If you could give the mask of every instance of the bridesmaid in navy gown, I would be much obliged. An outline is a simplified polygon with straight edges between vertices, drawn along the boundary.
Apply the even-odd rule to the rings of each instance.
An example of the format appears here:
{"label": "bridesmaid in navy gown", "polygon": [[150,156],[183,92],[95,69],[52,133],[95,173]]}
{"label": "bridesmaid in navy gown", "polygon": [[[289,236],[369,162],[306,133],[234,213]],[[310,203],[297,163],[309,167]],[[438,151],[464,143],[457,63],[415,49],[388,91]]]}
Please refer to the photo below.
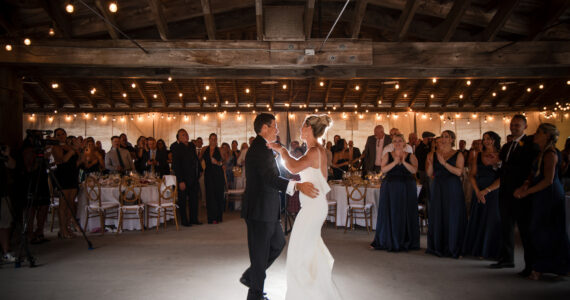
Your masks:
{"label": "bridesmaid in navy gown", "polygon": [[483,134],[483,152],[472,151],[471,155],[472,157],[469,178],[473,187],[473,192],[471,210],[471,214],[468,222],[465,240],[463,246],[463,254],[492,259],[498,259],[500,254],[501,244],[501,223],[499,205],[498,190],[500,183],[498,165],[499,161],[500,137],[497,133],[490,131]]}
{"label": "bridesmaid in navy gown", "polygon": [[558,174],[561,162],[561,154],[555,147],[559,134],[558,128],[549,123],[543,123],[538,128],[534,136],[534,142],[541,148],[541,153],[533,164],[532,173],[523,186],[514,191],[514,198],[530,197],[532,204],[532,213],[530,229],[530,240],[535,253],[532,264],[532,271],[529,278],[535,280],[540,279],[542,273],[552,273],[565,276],[570,270],[570,243],[566,226],[565,213],[565,199],[563,187]]}
{"label": "bridesmaid in navy gown", "polygon": [[370,246],[378,250],[399,251],[403,251],[419,249],[420,245],[420,235],[418,217],[418,206],[416,182],[414,176],[417,170],[418,162],[416,158],[413,154],[404,152],[404,147],[405,143],[403,135],[397,134],[393,139],[394,151],[386,153],[382,159],[382,169],[386,176],[383,181],[381,189],[375,238]]}
{"label": "bridesmaid in navy gown", "polygon": [[464,163],[464,156],[451,148],[455,141],[455,133],[449,130],[447,130],[442,133],[438,149],[428,155],[426,163],[426,171],[429,176],[434,176],[430,188],[430,202],[428,206],[429,223],[428,225],[427,248],[426,252],[438,256],[443,256],[456,258],[460,257],[466,225],[466,211],[461,179]]}

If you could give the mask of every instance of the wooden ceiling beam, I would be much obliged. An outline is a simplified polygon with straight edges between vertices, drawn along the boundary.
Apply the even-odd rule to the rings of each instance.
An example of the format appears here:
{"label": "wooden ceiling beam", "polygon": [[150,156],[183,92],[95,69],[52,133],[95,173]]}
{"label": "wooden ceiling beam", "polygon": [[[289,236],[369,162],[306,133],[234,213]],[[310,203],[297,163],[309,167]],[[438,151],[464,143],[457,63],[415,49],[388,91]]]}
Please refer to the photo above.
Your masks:
{"label": "wooden ceiling beam", "polygon": [[493,17],[493,18],[489,24],[481,34],[479,40],[484,41],[490,42],[494,40],[496,36],[499,32],[504,26],[507,21],[510,17],[515,8],[520,1],[521,0],[504,0],[500,2],[500,6]]}
{"label": "wooden ceiling beam", "polygon": [[256,21],[257,39],[259,41],[263,41],[264,34],[263,19],[263,13],[262,0],[255,0]]}
{"label": "wooden ceiling beam", "polygon": [[513,94],[519,89],[512,86],[511,87],[507,87],[507,91],[506,92],[502,90],[498,91],[496,96],[491,103],[491,106],[494,108],[498,106],[498,104],[502,102],[503,100],[510,99],[513,95]]}
{"label": "wooden ceiling beam", "polygon": [[416,102],[422,90],[428,85],[429,81],[430,80],[425,79],[418,81],[418,82],[415,89],[414,88],[414,93],[410,100],[409,105],[408,103],[408,108],[412,108],[413,106]]}
{"label": "wooden ceiling beam", "polygon": [[407,0],[404,8],[398,20],[396,32],[396,41],[403,41],[408,32],[412,21],[417,10],[419,6],[420,2],[419,0]]}
{"label": "wooden ceiling beam", "polygon": [[65,7],[64,2],[60,0],[40,0],[39,3],[40,5],[48,15],[52,21],[56,24],[56,29],[61,33],[63,37],[68,39],[72,37],[71,20],[71,16],[66,13],[64,9]]}
{"label": "wooden ceiling beam", "polygon": [[289,97],[288,100],[290,105],[292,106],[293,104],[293,91],[294,87],[293,84],[293,80],[291,80],[290,83]]}
{"label": "wooden ceiling beam", "polygon": [[237,86],[236,80],[233,80],[232,82],[233,86],[233,90],[235,105],[235,107],[239,107],[239,99],[238,95]]}
{"label": "wooden ceiling beam", "polygon": [[34,80],[39,83],[38,84],[39,88],[47,95],[49,100],[55,105],[55,107],[59,109],[59,108],[63,107],[62,103],[61,102],[58,98],[57,96],[45,82],[40,78],[31,78],[32,80],[36,79]]}
{"label": "wooden ceiling beam", "polygon": [[559,21],[560,18],[566,11],[570,6],[570,0],[551,0],[543,6],[542,12],[538,12],[535,24],[531,27],[533,28],[531,32],[528,37],[528,40],[535,41],[539,40],[547,30],[551,26]]}
{"label": "wooden ceiling beam", "polygon": [[[124,103],[128,105],[128,106],[132,108],[133,106],[133,102],[132,104],[131,100],[128,95],[128,91],[120,79],[113,79],[112,81],[112,85],[115,85],[119,87],[121,91],[121,99],[123,99]],[[123,97],[122,94],[125,93],[127,94],[127,97]]]}
{"label": "wooden ceiling beam", "polygon": [[[110,14],[109,11],[106,6],[103,2],[102,0],[95,0],[95,5],[97,8],[99,12],[103,16],[110,22],[116,26],[116,22],[113,14]],[[110,37],[114,40],[115,40],[119,39],[119,35],[117,31],[116,31],[114,27],[106,22],[104,22]]]}
{"label": "wooden ceiling beam", "polygon": [[44,107],[44,105],[40,98],[35,91],[33,91],[29,85],[24,85],[23,88],[23,92],[30,98],[31,98],[34,103],[41,109],[45,108]]}
{"label": "wooden ceiling beam", "polygon": [[73,104],[75,108],[80,108],[80,106],[79,104],[71,92],[68,85],[64,82],[62,82],[60,88],[63,93],[69,101]]}
{"label": "wooden ceiling beam", "polygon": [[463,87],[464,81],[462,80],[456,80],[456,81],[453,86],[448,93],[441,105],[442,108],[445,108],[451,99],[455,97],[458,97],[457,92]]}
{"label": "wooden ceiling beam", "polygon": [[142,88],[142,81],[140,80],[135,79],[134,82],[136,86],[135,88],[139,95],[141,97],[148,108],[152,107],[152,104],[149,99],[145,94]]}
{"label": "wooden ceiling beam", "polygon": [[157,90],[158,92],[158,96],[159,96],[162,103],[164,107],[168,107],[169,106],[169,102],[163,89],[161,85],[156,85]]}
{"label": "wooden ceiling beam", "polygon": [[167,20],[163,11],[160,0],[148,0],[151,12],[158,30],[160,36],[163,41],[167,41],[168,39],[168,31],[169,33],[168,27]]}
{"label": "wooden ceiling beam", "polygon": [[215,40],[216,38],[216,28],[213,14],[211,9],[210,0],[201,0],[201,3],[204,16],[204,20],[208,38],[210,40]]}
{"label": "wooden ceiling beam", "polygon": [[470,4],[471,4],[471,0],[457,0],[453,2],[453,6],[450,11],[445,20],[437,27],[436,31],[438,31],[442,42],[449,42],[453,36],[457,27],[460,23],[462,18]]}
{"label": "wooden ceiling beam", "polygon": [[360,34],[360,30],[364,17],[366,13],[366,7],[368,3],[368,0],[357,0],[357,1],[351,26],[351,38],[354,39],[358,39]]}
{"label": "wooden ceiling beam", "polygon": [[486,100],[492,97],[493,96],[491,96],[493,92],[498,92],[499,82],[500,84],[499,80],[494,80],[490,82],[486,91],[480,95],[479,99],[474,103],[474,108],[479,108],[485,101]]}
{"label": "wooden ceiling beam", "polygon": [[323,108],[326,108],[328,104],[328,100],[330,95],[331,85],[332,87],[333,82],[332,80],[328,80],[325,84],[327,85],[325,95],[324,101]]}
{"label": "wooden ceiling beam", "polygon": [[482,84],[483,80],[472,80],[472,84],[471,85],[467,87],[466,91],[465,91],[463,99],[460,99],[458,105],[461,109],[463,107],[466,101],[471,101],[473,92],[477,90],[481,84]]}
{"label": "wooden ceiling beam", "polygon": [[310,102],[311,94],[313,86],[313,80],[309,80],[309,85],[306,98],[306,105],[309,106]]}
{"label": "wooden ceiling beam", "polygon": [[305,38],[307,40],[311,38],[312,28],[314,13],[315,0],[307,0],[305,8],[304,20],[304,24]]}
{"label": "wooden ceiling beam", "polygon": [[255,84],[253,84],[250,90],[251,95],[252,93],[253,99],[253,107],[255,108],[257,105],[257,98]]}

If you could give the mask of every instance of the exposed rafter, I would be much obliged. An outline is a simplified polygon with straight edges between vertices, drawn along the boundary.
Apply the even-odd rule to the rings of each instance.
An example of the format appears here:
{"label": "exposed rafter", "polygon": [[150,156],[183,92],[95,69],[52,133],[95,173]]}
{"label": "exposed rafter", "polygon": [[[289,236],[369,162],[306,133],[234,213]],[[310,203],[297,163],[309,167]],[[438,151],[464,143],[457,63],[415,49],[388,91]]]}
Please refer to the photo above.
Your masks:
{"label": "exposed rafter", "polygon": [[233,80],[232,82],[233,86],[233,90],[235,105],[237,107],[239,107],[239,100],[236,81],[237,80]]}
{"label": "exposed rafter", "polygon": [[263,15],[263,13],[262,0],[255,0],[256,23],[257,35],[257,39],[258,41],[262,41],[264,36]]}
{"label": "exposed rafter", "polygon": [[334,81],[330,80],[325,83],[327,85],[325,95],[323,107],[326,108],[328,104],[328,100],[330,95],[331,85],[332,87],[333,82]]}
{"label": "exposed rafter", "polygon": [[200,96],[200,91],[199,89],[197,80],[193,79],[195,80],[192,80],[192,88],[194,92],[195,96],[197,99],[197,104],[198,102],[200,106],[202,109],[204,102],[203,104],[203,99],[201,95]]}
{"label": "exposed rafter", "polygon": [[221,107],[221,100],[219,87],[215,79],[213,82],[213,86],[217,103],[218,107]]}
{"label": "exposed rafter", "polygon": [[367,93],[369,86],[369,82],[367,81],[365,81],[363,89],[362,89],[358,104],[358,107],[362,107],[362,104],[367,94]]}
{"label": "exposed rafter", "polygon": [[348,80],[350,81],[347,81],[343,94],[342,98],[341,99],[341,108],[344,108],[345,100],[350,88],[351,84],[352,81]]}
{"label": "exposed rafter", "polygon": [[[95,0],[95,4],[99,12],[104,17],[111,23],[115,25],[116,27],[116,22],[114,16],[115,15],[110,14],[108,10],[102,0]],[[119,35],[118,33],[113,26],[105,22],[105,26],[106,26],[110,37],[114,40],[119,39]]]}
{"label": "exposed rafter", "polygon": [[136,80],[135,78],[134,82],[136,85],[136,87],[135,88],[139,95],[144,101],[144,102],[148,108],[152,107],[152,105],[148,98],[144,92],[142,88],[142,83],[140,80]]}
{"label": "exposed rafter", "polygon": [[463,99],[460,99],[459,104],[458,102],[458,107],[462,108],[463,107],[464,107],[465,102],[470,101],[473,99],[471,98],[474,91],[476,91],[483,82],[485,80],[472,80],[472,84],[465,90]]}
{"label": "exposed rafter", "polygon": [[217,39],[216,38],[216,29],[213,14],[211,9],[210,0],[201,0],[202,9],[204,14],[204,20],[207,33],[208,37],[208,39],[213,40]]}
{"label": "exposed rafter", "polygon": [[499,80],[493,80],[488,86],[488,87],[485,92],[481,94],[479,98],[474,104],[474,108],[479,108],[485,101],[486,100],[492,98],[492,93],[494,92],[498,93],[499,87]]}
{"label": "exposed rafter", "polygon": [[472,0],[457,0],[453,2],[453,6],[449,13],[447,17],[437,28],[439,32],[440,37],[443,42],[447,42],[450,41],[455,31]]}
{"label": "exposed rafter", "polygon": [[500,2],[500,6],[490,23],[480,35],[480,40],[485,41],[493,41],[498,33],[503,27],[511,15],[520,0],[504,0]]}
{"label": "exposed rafter", "polygon": [[71,92],[67,84],[63,83],[62,84],[60,87],[61,90],[68,100],[73,104],[75,108],[79,108],[80,106],[79,104]]}
{"label": "exposed rafter", "polygon": [[304,25],[305,39],[310,39],[311,37],[312,27],[314,12],[315,0],[307,0],[307,3],[305,9],[304,21]]}
{"label": "exposed rafter", "polygon": [[396,104],[400,96],[407,88],[407,86],[403,84],[402,84],[397,91],[395,96],[393,100],[392,101],[391,106],[392,108],[396,107]]}
{"label": "exposed rafter", "polygon": [[539,40],[543,35],[548,27],[554,24],[559,21],[559,19],[566,11],[570,6],[570,0],[553,0],[547,2],[543,7],[542,11],[537,13],[540,17],[535,23],[531,32],[527,40]]}
{"label": "exposed rafter", "polygon": [[368,3],[368,0],[357,0],[352,23],[351,34],[352,39],[357,39],[359,38],[360,30],[364,17],[366,13],[366,7]]}
{"label": "exposed rafter", "polygon": [[64,2],[60,0],[40,0],[39,2],[41,6],[46,12],[51,19],[56,25],[56,29],[61,33],[64,38],[72,38],[71,21],[71,17],[65,14],[64,7]]}
{"label": "exposed rafter", "polygon": [[[124,85],[120,79],[113,79],[112,81],[112,85],[115,85],[119,87],[120,89],[121,96],[123,100],[128,106],[132,108],[133,106],[133,104],[131,100],[128,95],[128,90]],[[123,97],[122,94],[125,93],[127,94],[127,97]]]}
{"label": "exposed rafter", "polygon": [[160,99],[164,107],[168,107],[169,106],[169,102],[167,98],[161,85],[156,85],[157,90],[158,92],[158,96]]}
{"label": "exposed rafter", "polygon": [[311,94],[313,86],[313,82],[311,79],[309,82],[309,85],[306,98],[306,105],[309,106],[310,102]]}
{"label": "exposed rafter", "polygon": [[60,108],[63,106],[57,95],[52,91],[50,87],[39,78],[37,78],[36,81],[37,82],[40,89],[48,96],[49,100],[53,103],[56,108]]}
{"label": "exposed rafter", "polygon": [[464,84],[465,83],[461,81],[463,80],[457,80],[454,85],[450,90],[447,95],[444,99],[441,105],[441,107],[445,108],[450,100],[455,97],[458,97],[457,92],[461,89]]}
{"label": "exposed rafter", "polygon": [[396,29],[396,40],[399,41],[405,40],[404,39],[407,34],[417,9],[419,7],[420,1],[418,0],[407,0],[405,7],[400,16],[398,22]]}
{"label": "exposed rafter", "polygon": [[44,105],[40,98],[35,91],[33,91],[29,85],[25,85],[24,84],[23,91],[28,97],[32,99],[32,100],[40,109],[44,108]]}
{"label": "exposed rafter", "polygon": [[428,85],[429,81],[430,80],[419,80],[417,84],[413,94],[408,105],[409,108],[412,108],[416,102],[420,94],[420,93],[424,88],[424,87]]}
{"label": "exposed rafter", "polygon": [[379,101],[384,99],[383,98],[384,86],[384,85],[382,81],[379,81],[379,87],[377,92],[376,99],[374,101],[374,106],[377,107],[379,106]]}
{"label": "exposed rafter", "polygon": [[161,1],[159,0],[148,0],[149,5],[156,25],[159,32],[160,36],[163,41],[167,41],[168,40],[169,32],[166,18],[161,5]]}

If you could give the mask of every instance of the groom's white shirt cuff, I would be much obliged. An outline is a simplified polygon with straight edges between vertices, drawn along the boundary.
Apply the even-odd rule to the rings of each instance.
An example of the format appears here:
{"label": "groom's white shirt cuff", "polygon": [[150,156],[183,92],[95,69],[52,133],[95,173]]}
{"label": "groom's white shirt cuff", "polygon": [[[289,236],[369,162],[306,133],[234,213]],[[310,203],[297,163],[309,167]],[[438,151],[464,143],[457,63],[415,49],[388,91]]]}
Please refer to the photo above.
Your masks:
{"label": "groom's white shirt cuff", "polygon": [[289,181],[286,191],[287,194],[291,196],[295,193],[294,187],[296,183],[296,181]]}

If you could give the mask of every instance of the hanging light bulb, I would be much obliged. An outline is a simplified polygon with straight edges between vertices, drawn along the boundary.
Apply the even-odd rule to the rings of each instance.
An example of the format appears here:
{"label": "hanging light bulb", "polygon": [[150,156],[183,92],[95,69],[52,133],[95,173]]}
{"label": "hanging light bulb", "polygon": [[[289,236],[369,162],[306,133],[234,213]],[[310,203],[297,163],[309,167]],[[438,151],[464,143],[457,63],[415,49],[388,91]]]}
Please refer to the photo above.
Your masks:
{"label": "hanging light bulb", "polygon": [[12,45],[10,44],[6,44],[5,48],[7,52],[8,51],[12,51]]}
{"label": "hanging light bulb", "polygon": [[542,85],[541,83],[539,86],[539,89],[543,89],[544,87],[543,83]]}
{"label": "hanging light bulb", "polygon": [[400,88],[399,84],[395,84],[395,89],[399,89]]}
{"label": "hanging light bulb", "polygon": [[507,86],[505,85],[503,85],[501,89],[504,91],[508,90],[507,89]]}
{"label": "hanging light bulb", "polygon": [[460,94],[459,97],[461,99],[463,99],[464,95],[463,97],[463,94]]}
{"label": "hanging light bulb", "polygon": [[470,86],[471,85],[471,81],[469,80],[467,80],[466,83],[467,86]]}
{"label": "hanging light bulb", "polygon": [[122,95],[125,99],[127,97],[127,93],[123,92]]}
{"label": "hanging light bulb", "polygon": [[179,97],[183,97],[183,93],[179,93]]}
{"label": "hanging light bulb", "polygon": [[437,78],[433,78],[432,80],[433,81],[431,82],[435,84],[437,82]]}
{"label": "hanging light bulb", "polygon": [[282,89],[287,89],[287,85],[285,84],[283,84],[282,87]]}
{"label": "hanging light bulb", "polygon": [[55,33],[54,29],[50,27],[48,32],[49,36],[54,36],[55,34]]}
{"label": "hanging light bulb", "polygon": [[207,86],[206,84],[205,89],[207,92],[210,88],[210,86],[208,85]]}
{"label": "hanging light bulb", "polygon": [[324,86],[324,82],[322,81],[320,81],[319,84],[322,88]]}
{"label": "hanging light bulb", "polygon": [[494,97],[496,97],[497,93],[496,95],[496,92],[493,92],[492,95]]}
{"label": "hanging light bulb", "polygon": [[72,13],[74,12],[74,7],[72,3],[68,3],[66,6],[66,11],[71,14]]}
{"label": "hanging light bulb", "polygon": [[136,88],[136,83],[133,82],[131,85],[131,86],[133,89]]}
{"label": "hanging light bulb", "polygon": [[116,13],[118,9],[118,6],[116,2],[112,1],[109,5],[109,11],[113,13]]}
{"label": "hanging light bulb", "polygon": [[528,87],[526,91],[530,93],[532,90],[530,87],[529,88]]}
{"label": "hanging light bulb", "polygon": [[245,91],[245,93],[250,93],[250,89],[248,88],[246,88]]}
{"label": "hanging light bulb", "polygon": [[58,83],[55,82],[51,84],[51,85],[53,89],[57,89],[59,87]]}
{"label": "hanging light bulb", "polygon": [[403,96],[405,98],[409,97],[408,96],[407,93],[404,93]]}
{"label": "hanging light bulb", "polygon": [[360,88],[360,86],[358,85],[357,86],[356,84],[355,89],[357,92]]}
{"label": "hanging light bulb", "polygon": [[31,40],[29,38],[25,38],[24,40],[24,44],[27,46],[31,45]]}

